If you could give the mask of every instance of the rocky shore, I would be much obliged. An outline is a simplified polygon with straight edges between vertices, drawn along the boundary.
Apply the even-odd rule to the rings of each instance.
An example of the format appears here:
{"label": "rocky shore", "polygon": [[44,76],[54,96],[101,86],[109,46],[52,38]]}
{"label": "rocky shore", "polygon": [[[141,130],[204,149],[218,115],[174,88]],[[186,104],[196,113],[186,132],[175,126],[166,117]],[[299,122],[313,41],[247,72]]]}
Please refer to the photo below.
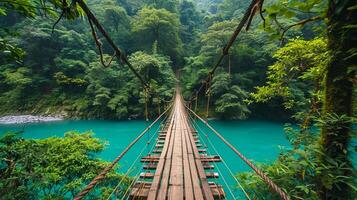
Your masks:
{"label": "rocky shore", "polygon": [[0,117],[0,124],[15,124],[32,123],[45,122],[58,121],[63,120],[63,117],[59,116],[44,116],[26,115],[9,115],[11,116],[6,116]]}

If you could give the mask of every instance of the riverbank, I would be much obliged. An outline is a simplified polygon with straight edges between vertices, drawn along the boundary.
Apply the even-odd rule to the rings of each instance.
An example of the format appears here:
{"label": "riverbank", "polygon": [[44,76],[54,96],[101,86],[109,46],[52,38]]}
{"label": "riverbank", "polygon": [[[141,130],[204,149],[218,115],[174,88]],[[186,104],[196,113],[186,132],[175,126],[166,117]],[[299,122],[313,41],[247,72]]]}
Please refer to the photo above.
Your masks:
{"label": "riverbank", "polygon": [[59,116],[54,116],[28,115],[10,115],[6,116],[0,117],[0,124],[19,124],[32,123],[47,122],[56,121],[60,121],[64,119],[63,117]]}

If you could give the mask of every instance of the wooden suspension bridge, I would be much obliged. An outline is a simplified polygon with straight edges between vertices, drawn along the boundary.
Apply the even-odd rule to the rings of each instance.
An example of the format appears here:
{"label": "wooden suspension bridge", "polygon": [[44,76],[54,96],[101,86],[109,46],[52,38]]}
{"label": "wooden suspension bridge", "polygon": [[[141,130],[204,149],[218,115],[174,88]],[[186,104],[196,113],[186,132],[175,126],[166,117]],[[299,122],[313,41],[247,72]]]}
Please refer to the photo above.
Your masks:
{"label": "wooden suspension bridge", "polygon": [[[223,186],[214,181],[209,181],[209,179],[217,180],[220,175],[216,172],[210,172],[216,168],[212,163],[222,162],[227,166],[223,159],[218,155],[208,155],[208,149],[200,143],[197,130],[195,130],[192,124],[193,120],[189,120],[190,114],[203,123],[220,139],[262,179],[272,191],[276,193],[281,199],[290,200],[288,195],[242,154],[211,126],[203,119],[186,105],[191,105],[193,100],[197,101],[199,95],[204,88],[207,99],[206,117],[208,117],[208,113],[210,102],[211,89],[211,84],[215,71],[221,64],[223,59],[229,54],[229,50],[244,27],[247,31],[255,14],[259,13],[263,20],[262,9],[264,0],[252,0],[242,18],[226,45],[222,49],[221,54],[212,69],[208,74],[207,79],[201,82],[201,86],[191,96],[188,102],[184,102],[178,86],[173,101],[173,105],[159,116],[159,117],[131,142],[117,158],[86,186],[74,199],[79,200],[84,198],[94,189],[97,184],[105,179],[107,175],[133,146],[148,133],[151,128],[161,120],[165,122],[164,126],[159,132],[154,148],[148,155],[141,157],[142,170],[122,196],[115,196],[124,199],[173,199],[177,200],[190,199],[225,199],[226,195]],[[150,86],[136,70],[122,53],[122,50],[114,43],[112,39],[83,0],[75,0],[74,2],[80,6],[87,17],[92,31],[92,34],[100,53],[102,52],[102,47],[95,30],[99,31],[113,49],[115,53],[112,59],[115,57],[122,63],[126,64],[133,73],[141,82],[145,93],[145,100],[150,90]],[[246,198],[250,199],[247,193],[230,170],[231,175],[233,176],[244,193]],[[113,193],[118,192],[122,179],[113,190],[108,199],[111,199]],[[145,113],[147,119],[147,106],[145,106]],[[147,141],[147,147],[151,140]],[[125,175],[129,175],[129,169]],[[231,191],[234,200],[236,199]],[[103,66],[106,66],[103,61],[102,62]],[[162,120],[165,115],[166,120]],[[137,158],[141,156],[143,150]]]}
{"label": "wooden suspension bridge", "polygon": [[147,199],[151,200],[158,199],[205,199],[209,200],[225,198],[225,194],[221,186],[207,180],[218,176],[217,173],[206,173],[204,169],[210,169],[214,167],[208,163],[215,162],[221,162],[220,156],[209,156],[205,154],[206,149],[202,149],[196,132],[189,123],[188,118],[181,95],[177,91],[171,114],[159,136],[159,139],[152,155],[146,156],[140,160],[148,165],[144,165],[144,169],[154,169],[156,173],[144,172],[139,176],[145,179],[153,179],[153,182],[137,182],[131,190],[130,197],[133,199]]}
{"label": "wooden suspension bridge", "polygon": [[[157,200],[175,199],[173,200],[196,199],[203,200],[226,199],[226,194],[222,186],[216,182],[221,174],[211,171],[216,169],[213,163],[225,161],[218,155],[209,155],[206,144],[203,146],[199,138],[199,133],[192,124],[189,114],[201,121],[210,129],[250,167],[266,182],[268,186],[284,200],[290,200],[289,196],[275,184],[261,171],[205,121],[188,107],[186,105],[182,97],[179,89],[177,87],[172,106],[163,113],[132,142],[126,148],[113,162],[111,165],[106,168],[82,191],[75,198],[75,200],[83,199],[105,177],[131,148],[156,124],[161,120],[164,126],[157,130],[158,134],[152,149],[147,155],[140,158],[142,165],[142,170],[122,195],[115,197],[120,199]],[[120,181],[117,187],[114,188],[112,193],[108,199],[117,191],[122,181]],[[242,189],[245,195],[246,199],[250,199],[248,194]],[[147,141],[148,145],[155,135],[154,134],[151,139]],[[164,115],[166,120],[162,120]],[[139,156],[144,152],[142,151]]]}

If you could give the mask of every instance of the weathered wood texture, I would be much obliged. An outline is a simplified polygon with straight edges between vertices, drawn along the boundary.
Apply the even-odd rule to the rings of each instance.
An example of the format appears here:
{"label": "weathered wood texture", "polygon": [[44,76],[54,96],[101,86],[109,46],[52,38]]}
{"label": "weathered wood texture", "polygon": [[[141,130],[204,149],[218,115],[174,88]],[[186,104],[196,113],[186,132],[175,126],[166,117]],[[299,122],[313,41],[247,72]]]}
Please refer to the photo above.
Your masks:
{"label": "weathered wood texture", "polygon": [[206,152],[206,150],[198,147],[201,146],[197,136],[197,131],[191,126],[179,92],[177,92],[172,112],[167,123],[159,135],[158,142],[153,152],[157,154],[143,157],[141,160],[144,164],[144,170],[155,170],[155,172],[142,172],[141,177],[147,180],[153,179],[149,186],[147,182],[137,182],[131,190],[131,199],[165,200],[167,199],[184,200],[205,199],[209,200],[225,198],[225,194],[221,186],[216,186],[214,183],[208,182],[207,178],[218,178],[218,173],[204,171],[215,168],[209,162],[220,162],[219,156],[208,156],[201,154]]}

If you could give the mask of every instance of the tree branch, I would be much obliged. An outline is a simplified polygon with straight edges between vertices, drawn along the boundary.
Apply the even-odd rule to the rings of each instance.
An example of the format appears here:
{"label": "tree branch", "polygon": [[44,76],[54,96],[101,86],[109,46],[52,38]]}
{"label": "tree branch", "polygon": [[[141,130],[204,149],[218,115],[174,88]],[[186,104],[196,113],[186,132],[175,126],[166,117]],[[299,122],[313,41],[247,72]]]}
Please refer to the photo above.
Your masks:
{"label": "tree branch", "polygon": [[315,17],[308,18],[300,21],[294,24],[292,24],[284,28],[282,28],[283,32],[282,32],[280,40],[282,44],[283,43],[284,37],[287,31],[294,27],[298,26],[302,26],[310,22],[319,21],[317,20],[321,20],[325,17],[321,16],[313,16]]}
{"label": "tree branch", "polygon": [[62,2],[63,6],[62,11],[59,18],[57,20],[53,25],[52,28],[52,35],[54,32],[54,30],[56,26],[61,20],[66,13],[67,13],[69,8],[68,9],[68,5],[66,1],[67,0],[62,0]]}

